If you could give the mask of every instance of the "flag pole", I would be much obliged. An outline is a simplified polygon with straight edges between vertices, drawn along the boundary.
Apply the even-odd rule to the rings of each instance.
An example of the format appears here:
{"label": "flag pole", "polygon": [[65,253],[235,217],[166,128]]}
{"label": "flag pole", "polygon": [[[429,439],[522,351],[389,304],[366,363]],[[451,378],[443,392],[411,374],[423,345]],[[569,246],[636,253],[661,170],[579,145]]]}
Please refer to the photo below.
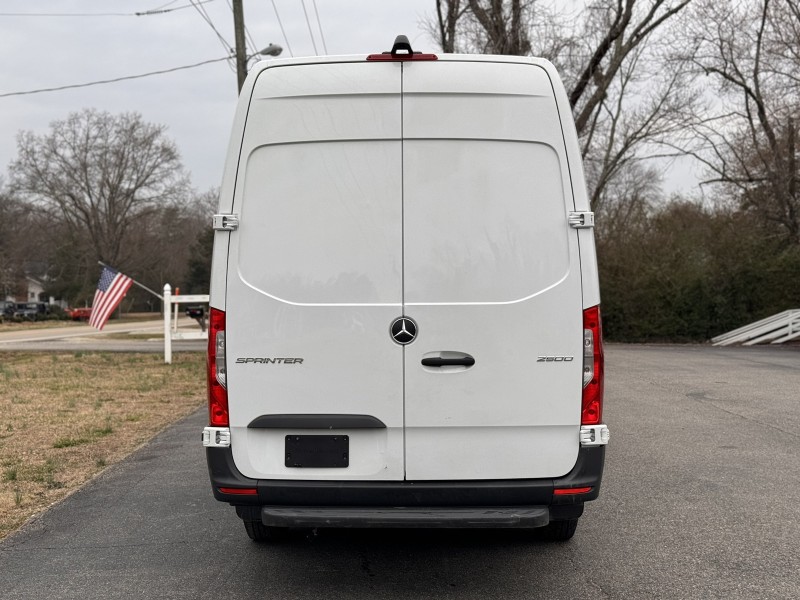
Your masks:
{"label": "flag pole", "polygon": [[[134,279],[130,278],[132,283],[157,297],[162,301],[164,300],[164,297],[156,292],[140,283]],[[98,264],[102,266],[116,271],[117,269],[106,264],[98,260]]]}

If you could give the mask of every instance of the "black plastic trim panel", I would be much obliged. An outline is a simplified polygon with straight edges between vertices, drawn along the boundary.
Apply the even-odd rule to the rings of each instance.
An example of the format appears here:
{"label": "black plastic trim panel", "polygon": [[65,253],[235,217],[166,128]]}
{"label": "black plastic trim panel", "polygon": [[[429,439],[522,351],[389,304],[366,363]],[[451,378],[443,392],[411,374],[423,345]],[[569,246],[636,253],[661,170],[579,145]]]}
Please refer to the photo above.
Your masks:
{"label": "black plastic trim panel", "polygon": [[559,496],[555,497],[553,504],[575,504],[596,499],[599,495],[602,476],[604,468],[605,446],[580,448],[577,461],[571,472],[563,477],[552,480],[555,488],[570,488],[592,487],[591,491],[585,494]]}
{"label": "black plastic trim panel", "polygon": [[352,414],[271,414],[257,417],[248,424],[248,428],[302,429],[385,429],[386,425],[380,420],[373,416]]}

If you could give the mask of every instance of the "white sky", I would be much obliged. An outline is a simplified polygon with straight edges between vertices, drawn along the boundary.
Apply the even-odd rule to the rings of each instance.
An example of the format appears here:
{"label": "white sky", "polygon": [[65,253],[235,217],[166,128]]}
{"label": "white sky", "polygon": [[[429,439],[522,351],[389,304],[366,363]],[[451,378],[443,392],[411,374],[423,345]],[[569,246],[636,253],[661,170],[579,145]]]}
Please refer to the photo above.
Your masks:
{"label": "white sky", "polygon": [[[0,55],[2,59],[0,94],[89,82],[171,68],[227,56],[221,41],[193,7],[151,16],[44,17],[0,16]],[[88,106],[114,113],[137,110],[147,121],[168,126],[167,136],[175,141],[194,185],[200,192],[220,183],[237,95],[236,74],[226,61],[173,73],[78,89],[0,98],[0,175],[7,179],[7,166],[16,156],[16,133],[23,129],[45,134],[50,123]],[[419,26],[422,17],[435,11],[435,0],[315,0],[329,54],[360,54],[388,50],[397,34],[406,34],[416,50],[437,51],[435,44]],[[1,0],[0,13],[131,13],[190,4],[187,0]],[[282,58],[290,55],[275,16],[271,0],[244,0],[245,24],[259,50],[272,42],[283,47]],[[294,56],[315,55],[300,0],[274,0]],[[227,0],[214,0],[202,5],[226,42],[233,47],[233,16]],[[319,54],[324,54],[312,0],[305,1]]]}

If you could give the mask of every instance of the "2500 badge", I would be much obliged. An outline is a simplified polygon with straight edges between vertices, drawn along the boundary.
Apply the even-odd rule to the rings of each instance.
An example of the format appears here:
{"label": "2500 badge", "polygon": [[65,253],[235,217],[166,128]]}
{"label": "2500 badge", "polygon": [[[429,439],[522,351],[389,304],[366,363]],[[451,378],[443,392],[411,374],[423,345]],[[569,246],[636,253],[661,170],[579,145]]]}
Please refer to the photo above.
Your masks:
{"label": "2500 badge", "polygon": [[569,362],[573,361],[574,357],[572,356],[538,356],[536,362]]}

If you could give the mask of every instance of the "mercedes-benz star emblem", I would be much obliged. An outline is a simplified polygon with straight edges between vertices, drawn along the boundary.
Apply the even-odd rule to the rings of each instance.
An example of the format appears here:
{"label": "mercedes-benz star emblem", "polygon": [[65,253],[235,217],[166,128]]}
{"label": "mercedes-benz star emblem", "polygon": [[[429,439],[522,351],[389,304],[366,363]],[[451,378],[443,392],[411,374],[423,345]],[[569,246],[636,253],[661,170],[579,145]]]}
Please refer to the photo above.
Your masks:
{"label": "mercedes-benz star emblem", "polygon": [[405,345],[411,343],[415,338],[417,334],[417,324],[411,318],[405,317],[399,317],[392,322],[390,329],[391,336],[395,342],[401,345]]}

